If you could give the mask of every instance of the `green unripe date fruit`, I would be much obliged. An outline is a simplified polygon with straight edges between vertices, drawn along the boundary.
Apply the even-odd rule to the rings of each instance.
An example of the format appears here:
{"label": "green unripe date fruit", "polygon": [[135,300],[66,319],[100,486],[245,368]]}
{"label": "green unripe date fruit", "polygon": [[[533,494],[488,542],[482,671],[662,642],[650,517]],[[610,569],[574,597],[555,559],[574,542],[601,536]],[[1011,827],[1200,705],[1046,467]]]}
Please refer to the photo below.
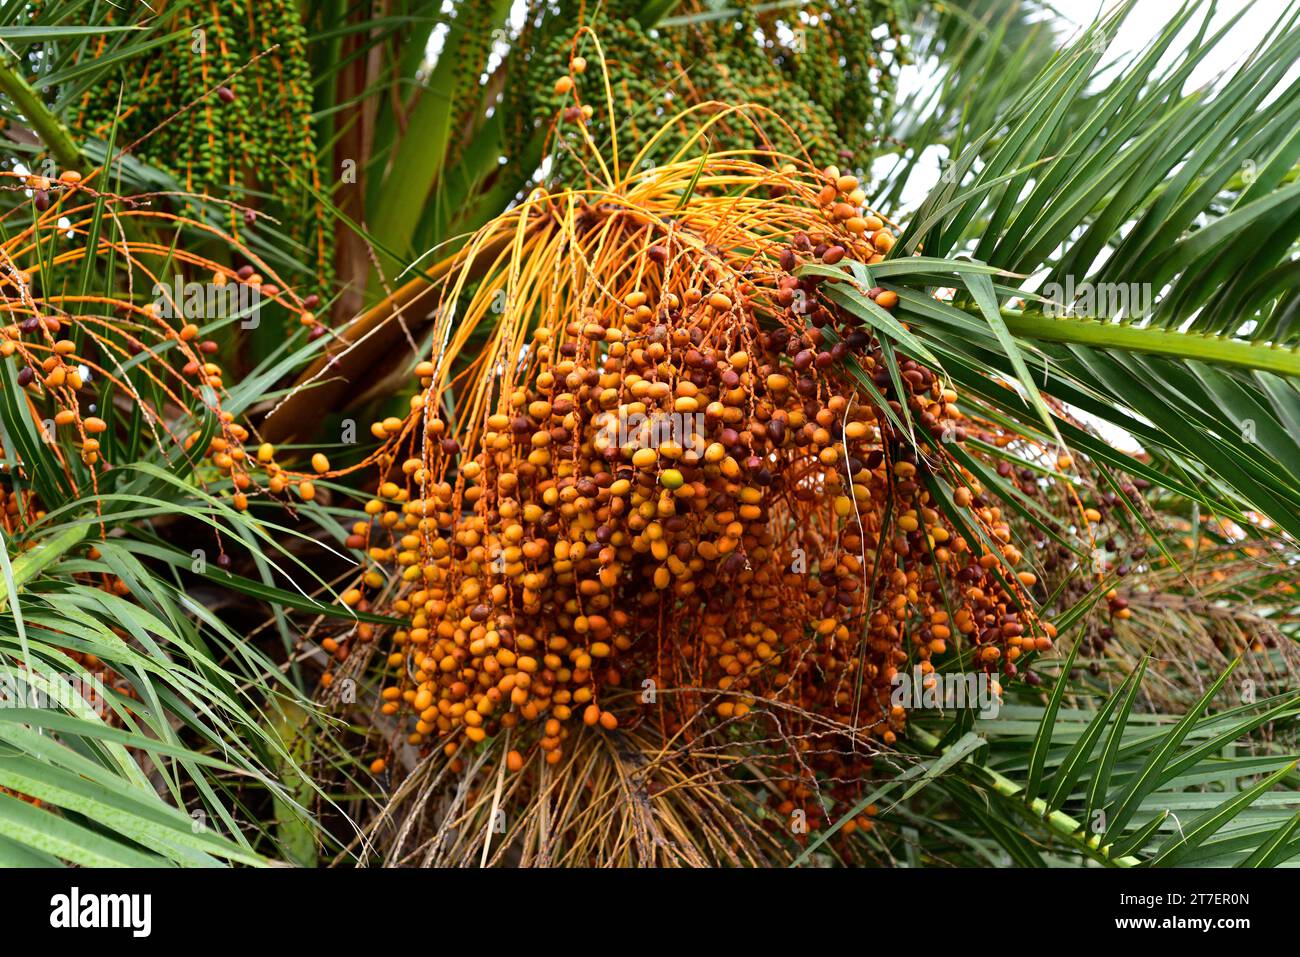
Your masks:
{"label": "green unripe date fruit", "polygon": [[[169,22],[160,29],[176,35],[176,40],[151,52],[146,69],[132,71],[123,90],[120,118],[118,112],[118,84],[108,83],[89,89],[82,97],[78,127],[105,139],[117,118],[116,142],[129,143],[149,134],[135,151],[140,159],[174,176],[182,189],[271,213],[304,249],[299,258],[315,265],[321,290],[327,289],[330,276],[331,220],[311,191],[322,189],[311,110],[311,87],[304,29],[292,0],[208,0],[191,5],[176,5],[163,13]],[[226,228],[238,238],[256,218],[231,207]],[[99,55],[104,39],[88,46],[86,56]]]}

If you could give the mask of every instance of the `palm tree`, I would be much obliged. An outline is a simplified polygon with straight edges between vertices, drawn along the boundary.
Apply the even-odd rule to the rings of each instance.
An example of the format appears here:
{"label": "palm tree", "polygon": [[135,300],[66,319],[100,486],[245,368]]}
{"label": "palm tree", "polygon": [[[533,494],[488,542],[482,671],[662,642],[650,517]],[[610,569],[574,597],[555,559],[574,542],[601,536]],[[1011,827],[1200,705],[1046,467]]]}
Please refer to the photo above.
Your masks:
{"label": "palm tree", "polygon": [[[260,335],[225,341],[235,412],[252,414],[263,437],[313,442],[349,416],[407,414],[416,365],[450,335],[444,404],[474,406],[492,392],[494,346],[538,323],[533,314],[464,309],[540,266],[542,242],[523,250],[508,234],[533,186],[631,189],[631,179],[592,177],[590,157],[643,158],[681,208],[709,194],[722,153],[808,142],[818,166],[854,164],[874,209],[896,210],[918,181],[936,180],[889,250],[860,269],[804,265],[828,298],[872,331],[887,378],[855,370],[864,393],[899,381],[910,360],[943,373],[969,416],[1002,428],[1007,444],[915,439],[993,489],[1022,540],[1036,543],[1034,602],[1058,635],[1058,658],[1039,658],[989,721],[967,710],[915,717],[843,808],[806,836],[775,829],[767,797],[779,778],[739,737],[717,741],[734,760],[725,768],[644,728],[578,735],[564,763],[533,777],[506,775],[509,733],[490,738],[465,758],[398,749],[375,787],[336,743],[398,738],[380,705],[375,643],[352,641],[341,666],[303,656],[294,616],[358,613],[293,591],[303,572],[268,567],[291,522],[267,510],[239,513],[195,489],[135,423],[120,438],[148,486],[108,517],[129,543],[78,557],[97,505],[85,489],[52,487],[41,499],[54,507],[4,577],[14,616],[6,653],[56,674],[72,634],[157,708],[134,740],[162,770],[147,778],[115,729],[55,722],[56,745],[17,722],[0,784],[47,807],[0,795],[13,825],[0,839],[13,859],[137,860],[143,849],[178,862],[314,857],[318,842],[342,861],[366,847],[387,863],[802,863],[816,859],[869,864],[1281,864],[1300,850],[1294,753],[1297,542],[1300,538],[1300,364],[1294,276],[1299,220],[1295,5],[1246,59],[1203,88],[1188,84],[1241,21],[1192,1],[1126,60],[1110,54],[1135,4],[1129,0],[1071,38],[1044,10],[1024,4],[759,4],[737,12],[715,4],[536,5],[519,24],[506,3],[397,3],[381,17],[337,3],[307,3],[300,21],[275,7],[287,46],[259,64],[286,61],[298,43],[313,96],[281,124],[310,121],[316,161],[282,160],[283,176],[235,175],[187,200],[181,239],[232,265],[251,253],[320,296],[334,328],[312,340],[291,311],[270,314]],[[0,37],[19,52],[0,71],[8,122],[27,131],[28,169],[48,154],[59,167],[102,163],[120,143],[147,133],[186,103],[128,120],[113,103],[98,134],[83,123],[87,88],[148,75],[145,60],[206,21],[202,3],[102,26],[108,11],[47,2],[6,7]],[[189,600],[165,570],[184,560],[152,526],[162,512],[182,512],[249,544],[249,563],[216,583],[269,605],[281,645],[248,643]],[[681,67],[658,84],[618,90],[591,120],[585,148],[554,82],[577,54],[624,82],[651,56]],[[104,564],[132,586],[141,630],[115,642],[84,619],[103,593],[85,584]],[[354,512],[332,503],[304,505],[293,528],[345,547]],[[108,167],[125,192],[187,187],[178,169],[128,160]],[[759,90],[816,104],[806,128],[788,132],[769,112],[737,110]],[[863,53],[850,40],[866,22],[874,62],[836,95],[815,68]],[[229,198],[267,214],[235,222],[239,243],[216,253],[190,223],[226,223]],[[31,418],[12,400],[2,410],[7,457],[28,463],[38,444],[9,449]],[[160,622],[178,653],[158,675],[137,659]],[[187,840],[186,813],[196,794],[224,836]],[[322,667],[357,684],[359,708],[312,684]],[[195,96],[244,83],[239,62],[204,80]],[[729,46],[736,22],[768,36],[769,47]],[[282,702],[283,720],[258,721],[247,697]],[[432,307],[449,299],[477,319],[454,326]],[[860,294],[871,286],[897,297],[888,313]],[[340,479],[335,493],[365,499],[374,488]],[[69,752],[56,773],[37,759],[55,746]],[[808,53],[788,38],[801,22],[815,39]],[[381,631],[394,622],[365,605],[358,614]],[[101,828],[86,823],[108,804],[122,812]],[[368,463],[370,447],[340,448],[348,462]],[[340,564],[328,584],[343,592],[352,573]],[[909,68],[937,78],[908,92]],[[713,110],[708,143],[693,116]],[[44,643],[28,645],[28,622],[40,622]],[[95,279],[118,290],[110,263]],[[322,703],[361,728],[320,714]]]}

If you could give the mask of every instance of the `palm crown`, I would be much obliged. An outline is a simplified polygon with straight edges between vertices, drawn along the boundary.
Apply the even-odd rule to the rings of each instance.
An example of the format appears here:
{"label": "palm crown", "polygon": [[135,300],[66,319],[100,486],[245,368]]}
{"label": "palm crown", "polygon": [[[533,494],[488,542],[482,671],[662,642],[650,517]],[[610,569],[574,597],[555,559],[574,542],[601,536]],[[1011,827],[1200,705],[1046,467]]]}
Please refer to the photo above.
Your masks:
{"label": "palm crown", "polygon": [[[0,221],[8,321],[0,415],[6,470],[0,668],[22,685],[54,689],[80,668],[110,675],[97,707],[0,710],[0,860],[33,863],[309,863],[369,853],[389,863],[926,863],[1281,864],[1300,850],[1293,751],[1297,541],[1300,537],[1300,345],[1295,276],[1300,217],[1296,7],[1211,83],[1192,85],[1244,20],[1189,2],[1135,53],[1114,55],[1134,0],[1072,34],[1032,3],[527,4],[518,23],[509,3],[397,4],[381,18],[331,2],[259,5],[214,0],[149,11],[80,3],[8,4],[0,14],[0,102],[17,160]],[[441,747],[480,722],[436,718],[437,682],[411,653],[413,577],[421,561],[482,576],[483,556],[382,543],[415,498],[442,516],[448,540],[478,527],[468,456],[508,427],[491,424],[562,349],[563,329],[590,306],[578,270],[637,312],[632,272],[671,288],[663,228],[753,296],[753,335],[778,333],[794,290],[812,294],[835,319],[818,339],[844,388],[870,407],[888,463],[920,468],[921,495],[860,523],[865,606],[851,622],[870,621],[884,546],[913,514],[969,544],[991,556],[976,591],[1000,595],[1045,642],[1009,669],[1000,634],[998,715],[918,710],[895,737],[884,711],[853,781],[783,763],[732,707],[692,754],[670,722],[622,722],[605,710],[525,769],[527,720]],[[256,310],[154,338],[142,289],[172,272],[256,287]],[[32,317],[60,317],[92,384],[52,382]],[[626,247],[608,246],[598,228],[611,209],[646,217]],[[855,756],[863,714],[858,704],[799,733],[846,735]],[[938,642],[937,675],[980,667],[979,648]],[[850,468],[837,522],[881,488]],[[600,321],[595,358],[641,327]],[[999,506],[992,520],[967,508],[965,482]],[[777,513],[795,534],[830,512]],[[406,737],[405,693],[426,729]],[[689,467],[657,479],[675,492],[693,478]],[[843,245],[814,239],[828,216]],[[752,395],[780,406],[772,379]],[[812,828],[783,826],[806,806]],[[754,699],[781,714],[777,690]],[[866,669],[857,650],[837,667]]]}

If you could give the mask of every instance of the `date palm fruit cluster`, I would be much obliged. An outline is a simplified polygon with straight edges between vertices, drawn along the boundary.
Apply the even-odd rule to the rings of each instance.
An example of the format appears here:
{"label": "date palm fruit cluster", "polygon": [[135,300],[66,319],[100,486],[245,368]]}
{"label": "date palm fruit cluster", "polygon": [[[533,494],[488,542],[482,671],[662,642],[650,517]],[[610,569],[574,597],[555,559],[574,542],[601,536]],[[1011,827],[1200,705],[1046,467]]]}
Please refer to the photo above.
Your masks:
{"label": "date palm fruit cluster", "polygon": [[[137,149],[141,159],[176,176],[182,190],[240,204],[227,213],[229,231],[237,236],[261,209],[297,231],[291,237],[305,248],[304,258],[317,264],[319,286],[326,289],[329,277],[332,220],[323,206],[312,198],[322,189],[317,159],[305,31],[296,5],[288,0],[204,0],[198,3],[170,4],[163,14],[166,24],[156,28],[174,38],[151,53],[149,69],[137,72],[120,90],[116,83],[92,85],[83,95],[77,126],[107,141],[116,121],[115,141],[119,148],[144,138]],[[109,40],[105,35],[89,43],[85,57],[98,57]]]}
{"label": "date palm fruit cluster", "polygon": [[[559,141],[572,145],[581,124],[602,150],[609,144],[610,128],[603,111],[583,107],[555,77],[568,72],[573,58],[593,63],[590,74],[572,76],[590,103],[605,103],[605,75],[595,67],[602,54],[618,123],[619,157],[633,157],[654,137],[650,160],[664,161],[687,143],[694,131],[686,122],[664,126],[664,119],[689,105],[707,102],[764,104],[781,122],[766,122],[762,130],[740,121],[711,132],[713,149],[772,147],[791,156],[806,149],[815,163],[840,163],[847,155],[867,164],[877,147],[877,125],[902,60],[895,12],[890,2],[819,2],[775,10],[743,4],[736,18],[702,19],[688,27],[644,28],[637,18],[641,3],[592,5],[562,4],[554,15],[527,24],[520,42],[536,48],[527,63],[527,80],[506,85],[515,155],[525,155],[526,140],[559,119]],[[583,172],[582,149],[558,148],[553,151],[553,176],[557,182],[576,182]],[[686,3],[673,9],[680,16],[708,14],[707,3]],[[888,30],[890,49],[872,49],[872,35],[882,25]],[[573,23],[583,22],[602,39],[599,51],[588,33],[574,37]]]}
{"label": "date palm fruit cluster", "polygon": [[[991,676],[1016,676],[1025,656],[1051,648],[1053,630],[1032,615],[1034,582],[998,501],[950,453],[971,435],[996,441],[998,429],[962,414],[957,393],[933,370],[886,351],[869,326],[822,294],[822,282],[850,282],[849,263],[871,268],[894,246],[893,230],[867,208],[855,176],[728,153],[672,164],[580,192],[536,193],[474,237],[469,255],[498,239],[511,245],[470,295],[460,279],[447,279],[431,357],[414,368],[420,384],[409,416],[374,423],[386,470],[350,541],[366,555],[359,579],[344,601],[402,616],[407,623],[394,634],[381,710],[406,719],[407,744],[448,753],[509,731],[511,771],[560,762],[568,737],[588,726],[595,734],[649,723],[685,743],[728,723],[788,746],[799,769],[862,779],[880,742],[892,743],[905,726],[905,709],[890,702],[895,674],[954,658]],[[488,343],[469,365],[454,371],[445,360],[478,334]],[[897,309],[896,290],[859,286],[878,308]],[[807,802],[813,787],[794,776],[780,804]],[[830,281],[808,265],[842,270]]]}
{"label": "date palm fruit cluster", "polygon": [[[283,468],[272,446],[257,443],[251,429],[224,407],[227,397],[217,344],[200,330],[214,315],[192,315],[185,294],[178,300],[169,276],[183,277],[189,290],[244,286],[306,322],[315,322],[309,308],[267,266],[232,268],[194,253],[187,243],[158,243],[139,237],[203,229],[208,250],[223,244],[233,257],[258,262],[255,255],[226,234],[131,198],[96,191],[102,172],[65,170],[56,178],[0,172],[0,188],[26,200],[8,204],[0,223],[0,392],[5,438],[0,451],[0,529],[14,556],[50,544],[48,514],[64,509],[63,521],[106,516],[126,500],[107,493],[135,491],[118,480],[140,479],[142,472],[117,468],[150,460],[240,512],[258,495],[285,501],[314,498],[313,479],[331,468],[319,455],[306,473]],[[58,648],[58,658],[101,680],[114,705],[101,711],[104,723],[121,728],[138,693],[131,682],[101,659],[77,647]],[[101,569],[75,572],[78,582],[125,598],[131,592],[127,579]],[[101,558],[97,539],[115,525],[96,521],[76,543],[92,562]],[[93,686],[76,691],[91,708],[101,706]],[[93,515],[66,514],[67,507],[80,501]],[[118,230],[97,232],[96,225],[111,217]],[[218,536],[218,566],[231,564]],[[131,638],[126,627],[111,627],[124,642]],[[107,274],[106,288],[85,281]]]}
{"label": "date palm fruit cluster", "polygon": [[[0,453],[0,520],[7,534],[23,530],[62,501],[41,501],[36,473],[46,467],[63,475],[67,490],[89,487],[99,492],[103,475],[115,466],[116,438],[138,415],[143,437],[175,463],[188,455],[202,461],[196,478],[239,510],[247,509],[250,495],[295,492],[302,500],[314,498],[313,478],[331,470],[323,455],[315,458],[310,471],[296,472],[281,467],[271,446],[256,444],[249,428],[222,407],[226,387],[215,341],[203,337],[199,324],[216,317],[192,313],[184,294],[179,302],[165,269],[195,281],[191,288],[220,290],[233,285],[249,286],[265,306],[275,302],[305,323],[315,323],[311,296],[302,300],[266,266],[246,265],[236,270],[182,247],[95,233],[99,204],[109,205],[125,232],[147,222],[173,230],[199,225],[182,217],[98,192],[78,171],[68,170],[56,178],[0,172],[0,188],[25,191],[31,198],[0,216],[7,233],[0,251],[0,357],[8,403],[29,414],[30,426]],[[74,294],[69,279],[112,259],[132,274],[128,294],[93,289]],[[225,243],[233,255],[258,263],[256,256],[232,238],[208,228],[208,239]]]}

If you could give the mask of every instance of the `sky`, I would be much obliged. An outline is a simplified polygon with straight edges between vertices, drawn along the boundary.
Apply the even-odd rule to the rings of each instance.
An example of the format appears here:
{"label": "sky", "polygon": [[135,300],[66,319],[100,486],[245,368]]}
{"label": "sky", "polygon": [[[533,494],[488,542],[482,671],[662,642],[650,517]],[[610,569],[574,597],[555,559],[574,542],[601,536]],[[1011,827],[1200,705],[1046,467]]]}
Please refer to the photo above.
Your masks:
{"label": "sky", "polygon": [[[1189,77],[1186,89],[1190,91],[1213,81],[1222,74],[1231,75],[1258,44],[1277,28],[1290,3],[1286,0],[1221,0],[1211,21],[1211,35],[1238,14],[1242,14],[1226,36],[1216,43]],[[1179,5],[1175,0],[1139,0],[1108,50],[1107,59],[1124,60],[1141,50],[1161,33]],[[1060,17],[1081,29],[1115,6],[1113,0],[1098,2],[1091,0],[1060,0],[1053,5]],[[913,208],[923,200],[939,176],[941,154],[936,151],[930,163],[922,162],[902,194],[903,208]],[[1074,410],[1079,417],[1090,422],[1114,445],[1127,452],[1139,452],[1141,447],[1132,436],[1079,410]],[[924,86],[928,78],[915,74],[899,82]],[[1200,25],[1197,17],[1184,31],[1188,40]],[[1177,39],[1171,44],[1171,51],[1181,50],[1185,44]],[[1298,64],[1286,78],[1291,81],[1300,71]],[[888,168],[888,162],[882,159],[879,174]]]}
{"label": "sky", "polygon": [[[1190,91],[1211,82],[1224,73],[1231,74],[1267,35],[1276,28],[1288,6],[1294,6],[1296,0],[1220,0],[1209,31],[1211,35],[1238,14],[1242,15],[1223,38],[1208,51],[1189,77],[1186,89]],[[1181,4],[1176,0],[1139,0],[1108,50],[1106,61],[1127,59],[1140,51],[1160,34]],[[924,158],[902,194],[902,209],[914,209],[927,195],[939,176],[944,152],[935,147]],[[1116,5],[1115,0],[1055,0],[1052,4],[1062,22],[1080,31]],[[906,68],[899,82],[900,90],[924,89],[932,79],[923,75],[915,65]],[[1175,55],[1199,28],[1200,17],[1195,17],[1185,30],[1181,41],[1175,40],[1167,57]],[[893,159],[882,159],[874,172],[883,176],[892,165]],[[1300,64],[1296,64],[1280,88],[1300,74]],[[1074,33],[1063,25],[1062,42],[1070,42]]]}
{"label": "sky", "polygon": [[[1288,4],[1287,0],[1257,0],[1252,4],[1242,0],[1220,0],[1215,18],[1211,21],[1213,30],[1225,23],[1245,8],[1250,7],[1231,31],[1211,52],[1189,81],[1195,86],[1210,80],[1219,72],[1230,69],[1249,53],[1279,21]],[[1116,51],[1135,52],[1164,28],[1178,5],[1174,0],[1139,0],[1113,46]],[[1087,24],[1114,5],[1093,0],[1065,0],[1054,7],[1063,18],[1079,25]]]}

